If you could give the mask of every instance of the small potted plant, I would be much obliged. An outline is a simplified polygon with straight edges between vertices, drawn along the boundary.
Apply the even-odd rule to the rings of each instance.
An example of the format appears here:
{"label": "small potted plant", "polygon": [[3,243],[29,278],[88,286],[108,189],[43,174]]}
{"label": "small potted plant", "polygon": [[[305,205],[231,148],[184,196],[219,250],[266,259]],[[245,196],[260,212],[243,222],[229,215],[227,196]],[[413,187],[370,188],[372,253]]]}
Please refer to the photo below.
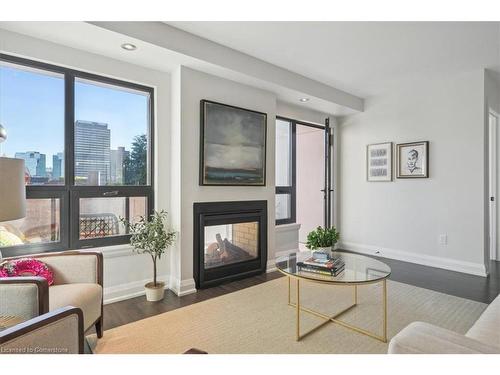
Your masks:
{"label": "small potted plant", "polygon": [[153,281],[146,284],[145,287],[147,301],[158,301],[163,299],[164,294],[165,282],[157,282],[157,261],[174,242],[176,237],[176,233],[165,227],[165,222],[167,215],[166,211],[156,211],[151,215],[149,220],[143,216],[136,223],[132,223],[123,218],[120,219],[131,235],[130,242],[136,252],[140,254],[150,254],[153,264]]}
{"label": "small potted plant", "polygon": [[329,255],[337,242],[340,236],[335,227],[325,228],[318,226],[317,228],[309,233],[307,237],[306,247],[309,249],[323,252]]}

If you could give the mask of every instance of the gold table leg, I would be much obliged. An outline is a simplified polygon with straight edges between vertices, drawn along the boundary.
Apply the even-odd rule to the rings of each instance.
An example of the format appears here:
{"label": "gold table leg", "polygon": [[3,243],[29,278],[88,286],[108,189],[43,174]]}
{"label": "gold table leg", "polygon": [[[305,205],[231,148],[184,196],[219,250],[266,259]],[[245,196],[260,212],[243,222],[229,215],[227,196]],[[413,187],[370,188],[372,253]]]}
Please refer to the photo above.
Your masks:
{"label": "gold table leg", "polygon": [[387,281],[385,278],[383,281],[383,338],[382,342],[387,342]]}
{"label": "gold table leg", "polygon": [[290,306],[291,298],[291,277],[287,277],[288,279],[288,303]]}
{"label": "gold table leg", "polygon": [[300,312],[301,308],[300,305],[300,279],[297,279],[296,286],[296,340],[299,341],[301,337],[300,336]]}
{"label": "gold table leg", "polygon": [[[378,335],[340,320],[337,318],[356,306],[358,302],[358,296],[357,285],[354,285],[354,304],[348,307],[332,316],[327,315],[300,305],[300,279],[297,277],[296,303],[292,303],[290,299],[290,290],[291,278],[288,276],[288,305],[296,308],[296,340],[299,341],[306,336],[314,332],[328,323],[335,323],[359,333],[369,336],[385,343],[387,342],[387,284],[386,279],[382,279],[382,287],[383,299],[382,303],[383,311],[383,331],[382,335]],[[307,332],[301,335],[300,332],[300,310],[318,317],[324,319],[325,321],[314,327]]]}

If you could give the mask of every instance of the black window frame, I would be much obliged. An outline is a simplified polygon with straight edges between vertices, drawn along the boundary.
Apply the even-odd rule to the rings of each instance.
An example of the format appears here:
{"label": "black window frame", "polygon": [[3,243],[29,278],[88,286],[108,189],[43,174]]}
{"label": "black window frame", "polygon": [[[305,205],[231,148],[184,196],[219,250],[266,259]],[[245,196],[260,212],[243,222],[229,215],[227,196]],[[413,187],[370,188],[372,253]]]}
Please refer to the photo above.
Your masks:
{"label": "black window frame", "polygon": [[279,116],[276,116],[276,121],[280,120],[281,121],[288,122],[290,125],[290,141],[289,148],[291,156],[290,165],[291,173],[290,177],[291,181],[291,186],[280,186],[276,185],[275,190],[275,194],[277,195],[281,194],[290,196],[290,215],[288,218],[280,219],[275,219],[276,225],[280,225],[294,223],[296,222],[296,121],[291,119]]}
{"label": "black window frame", "polygon": [[[64,75],[64,150],[65,180],[64,185],[26,185],[26,199],[47,198],[53,198],[60,199],[60,241],[12,246],[0,248],[3,256],[27,255],[37,253],[126,244],[131,239],[129,234],[88,239],[79,239],[79,198],[124,197],[147,197],[147,215],[152,214],[154,209],[154,119],[155,88],[104,76],[6,54],[0,53],[0,61],[11,64]],[[149,94],[148,149],[148,180],[146,185],[123,185],[89,186],[75,185],[74,179],[75,103],[75,82],[78,79],[125,88],[143,92]]]}
{"label": "black window frame", "polygon": [[[290,218],[275,220],[276,225],[290,224],[296,222],[296,175],[296,169],[297,163],[296,159],[297,137],[296,138],[297,125],[301,125],[323,130],[327,130],[325,126],[289,118],[277,115],[276,117],[276,121],[281,120],[290,124],[290,130],[291,134],[290,139],[291,163],[290,167],[291,171],[291,186],[275,186],[275,194],[289,194],[291,199],[290,206]],[[326,175],[325,178],[329,178]]]}

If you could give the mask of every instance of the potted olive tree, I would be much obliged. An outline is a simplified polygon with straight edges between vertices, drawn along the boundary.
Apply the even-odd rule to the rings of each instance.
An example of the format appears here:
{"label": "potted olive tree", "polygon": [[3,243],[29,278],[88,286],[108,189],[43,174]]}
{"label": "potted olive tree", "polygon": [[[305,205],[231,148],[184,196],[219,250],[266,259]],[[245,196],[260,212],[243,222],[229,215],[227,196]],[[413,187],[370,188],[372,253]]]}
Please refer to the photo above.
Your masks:
{"label": "potted olive tree", "polygon": [[145,285],[146,295],[147,301],[158,301],[163,299],[165,283],[157,281],[157,262],[165,252],[174,242],[176,237],[176,233],[166,228],[165,224],[167,213],[163,211],[155,211],[149,218],[142,216],[138,222],[132,223],[125,219],[121,218],[121,222],[125,225],[131,235],[130,242],[136,252],[140,254],[150,254],[153,264],[153,281]]}
{"label": "potted olive tree", "polygon": [[325,228],[318,226],[317,228],[309,233],[307,237],[306,247],[312,250],[315,250],[330,254],[338,240],[340,236],[335,227]]}

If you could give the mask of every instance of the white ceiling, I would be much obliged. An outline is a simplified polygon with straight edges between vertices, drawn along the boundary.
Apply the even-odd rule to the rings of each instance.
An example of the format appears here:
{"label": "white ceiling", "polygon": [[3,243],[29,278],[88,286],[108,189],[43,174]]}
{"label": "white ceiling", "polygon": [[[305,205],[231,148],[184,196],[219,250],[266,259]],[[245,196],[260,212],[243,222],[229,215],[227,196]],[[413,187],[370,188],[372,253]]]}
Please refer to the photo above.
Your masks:
{"label": "white ceiling", "polygon": [[323,83],[365,98],[382,92],[395,83],[403,80],[468,70],[487,68],[500,72],[500,22],[495,22],[167,22],[172,26],[227,46]]}
{"label": "white ceiling", "polygon": [[[45,21],[35,22],[23,21],[19,22],[13,21],[0,21],[0,31],[2,29],[59,44],[73,48],[109,57],[156,70],[170,72],[180,64],[185,64],[188,60],[181,55],[165,49],[160,49],[147,43],[116,33],[108,32],[85,22],[57,22]],[[120,46],[126,42],[131,42],[138,46],[138,53],[123,50]],[[2,46],[2,40],[0,40],[0,49]]]}
{"label": "white ceiling", "polygon": [[[355,113],[358,109],[354,109],[325,98],[317,97],[309,91],[310,87],[303,90],[293,89],[286,85],[282,85],[258,77],[259,74],[247,74],[243,71],[233,70],[223,64],[219,65],[194,57],[196,54],[186,53],[189,49],[193,50],[210,49],[210,42],[206,40],[159,22],[116,22],[95,24],[86,22],[12,22],[1,21],[0,26],[0,51],[5,47],[5,43],[2,39],[2,30],[21,34],[131,63],[160,71],[170,72],[180,65],[185,66],[266,90],[274,92],[279,100],[325,113],[340,115]],[[251,60],[258,66],[252,70],[259,72],[270,68],[262,65],[268,64],[222,46],[218,53],[228,58],[232,50],[238,62]],[[151,35],[151,29],[158,40],[167,40],[181,45],[182,49],[162,47],[157,41],[149,42],[147,35]],[[119,46],[125,42],[130,42],[138,46],[138,50],[132,53],[123,50]],[[334,88],[312,81],[307,83],[311,86],[319,85],[322,94],[337,90]],[[303,97],[312,98],[308,103],[302,103],[298,100]],[[43,48],[34,42],[33,48]],[[121,31],[114,31],[112,26],[118,27]],[[138,28],[140,31],[137,37],[134,36]],[[288,77],[297,75],[291,72]],[[81,68],[77,65],[70,67]]]}
{"label": "white ceiling", "polygon": [[[167,22],[172,26],[242,52],[330,86],[364,98],[378,94],[403,81],[462,71],[487,68],[497,72],[500,78],[500,22],[435,22],[429,23],[407,22]],[[83,22],[0,22],[0,28],[99,54],[162,71],[170,71],[180,64],[278,93],[278,99],[323,112],[339,115],[351,113],[350,109],[313,97],[309,103],[299,103],[298,99],[304,96],[304,92],[295,91],[224,68],[148,42]],[[125,52],[118,46],[122,43],[131,41],[140,47],[136,53]]]}

